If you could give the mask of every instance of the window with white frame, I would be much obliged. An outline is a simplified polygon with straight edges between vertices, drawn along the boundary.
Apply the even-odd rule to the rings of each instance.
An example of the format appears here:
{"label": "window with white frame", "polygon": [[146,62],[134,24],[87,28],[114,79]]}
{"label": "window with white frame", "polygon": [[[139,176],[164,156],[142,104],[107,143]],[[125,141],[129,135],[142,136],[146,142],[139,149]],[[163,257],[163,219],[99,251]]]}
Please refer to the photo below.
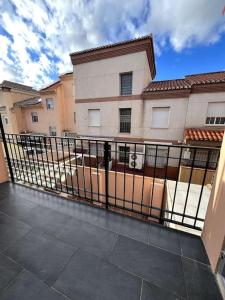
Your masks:
{"label": "window with white frame", "polygon": [[169,126],[169,121],[170,107],[153,107],[152,110],[152,118],[151,127],[154,128],[168,128]]}
{"label": "window with white frame", "polygon": [[9,123],[8,117],[3,115],[2,117],[2,121],[4,125],[8,125]]}
{"label": "window with white frame", "polygon": [[129,164],[129,159],[130,147],[124,146],[119,146],[119,162]]}
{"label": "window with white frame", "polygon": [[46,100],[46,104],[47,110],[51,110],[54,109],[54,99],[51,98],[47,98]]}
{"label": "window with white frame", "polygon": [[49,132],[50,136],[57,136],[56,127],[54,126],[50,126],[49,128]]}
{"label": "window with white frame", "polygon": [[130,133],[131,131],[131,108],[122,108],[119,110],[120,114],[120,133]]}
{"label": "window with white frame", "polygon": [[100,126],[100,109],[88,109],[88,126],[96,127]]}
{"label": "window with white frame", "polygon": [[32,123],[37,123],[38,121],[38,116],[37,112],[31,112]]}
{"label": "window with white frame", "polygon": [[212,103],[208,103],[208,107],[206,120],[206,124],[209,125],[217,125],[215,126],[221,125],[225,125],[225,102],[210,102]]}
{"label": "window with white frame", "polygon": [[124,73],[120,74],[120,95],[124,96],[131,95],[132,95],[132,72],[128,72],[130,73]]}

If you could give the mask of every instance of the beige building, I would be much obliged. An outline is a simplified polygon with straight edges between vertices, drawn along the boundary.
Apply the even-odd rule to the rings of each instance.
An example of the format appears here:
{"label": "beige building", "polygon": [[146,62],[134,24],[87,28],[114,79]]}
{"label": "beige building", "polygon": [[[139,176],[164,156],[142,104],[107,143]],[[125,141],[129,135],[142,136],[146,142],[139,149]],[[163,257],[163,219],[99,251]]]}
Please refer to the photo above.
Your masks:
{"label": "beige building", "polygon": [[2,115],[5,131],[11,133],[32,133],[56,136],[66,135],[67,133],[71,133],[75,134],[76,130],[76,115],[75,110],[73,73],[67,73],[60,76],[59,80],[37,92],[38,91],[33,91],[26,94],[24,92],[18,97],[11,93],[12,100],[9,101],[4,91],[2,94],[2,105],[1,103],[2,110],[6,107]]}
{"label": "beige building", "polygon": [[15,108],[15,104],[20,101],[32,98],[39,98],[39,92],[35,90],[31,87],[24,85],[4,80],[0,85],[0,112],[2,116],[3,124],[6,132],[11,133],[19,133],[24,130],[25,126],[24,120],[20,108]]}

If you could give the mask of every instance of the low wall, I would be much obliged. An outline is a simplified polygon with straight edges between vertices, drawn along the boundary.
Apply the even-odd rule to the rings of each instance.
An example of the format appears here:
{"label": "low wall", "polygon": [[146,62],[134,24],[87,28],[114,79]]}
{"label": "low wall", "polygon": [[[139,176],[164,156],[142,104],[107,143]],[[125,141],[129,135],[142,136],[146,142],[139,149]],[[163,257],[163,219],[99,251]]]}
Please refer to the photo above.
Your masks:
{"label": "low wall", "polygon": [[[130,174],[119,172],[109,171],[109,183],[108,187],[109,199],[108,197],[109,204],[128,209],[132,209],[137,212],[142,212],[149,215],[154,215],[160,218],[160,211],[162,204],[164,180],[158,179],[153,180],[153,178]],[[72,176],[72,182],[71,180],[71,176],[67,176],[67,185],[73,186],[74,189],[79,188],[80,196],[104,203],[105,203],[105,172],[103,169],[99,169],[93,168],[78,166],[77,169],[77,173]],[[150,208],[149,206],[153,206],[155,208]],[[86,191],[83,190],[85,185]]]}
{"label": "low wall", "polygon": [[[197,168],[193,168],[191,180],[191,183],[196,184],[202,185],[204,177],[205,169]],[[184,182],[189,182],[191,171],[191,167],[184,166],[180,166],[179,181]],[[215,173],[215,170],[212,170],[208,169],[207,171],[205,180],[204,185],[211,184],[212,184]]]}

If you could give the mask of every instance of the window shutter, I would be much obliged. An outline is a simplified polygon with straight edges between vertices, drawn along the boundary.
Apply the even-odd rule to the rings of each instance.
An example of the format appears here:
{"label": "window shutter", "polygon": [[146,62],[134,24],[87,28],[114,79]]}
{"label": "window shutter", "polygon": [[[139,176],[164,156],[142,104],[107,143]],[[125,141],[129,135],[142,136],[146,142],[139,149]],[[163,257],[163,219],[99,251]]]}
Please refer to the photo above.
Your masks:
{"label": "window shutter", "polygon": [[89,109],[88,112],[88,122],[89,126],[100,126],[100,109]]}
{"label": "window shutter", "polygon": [[155,128],[168,128],[169,122],[169,112],[170,108],[168,107],[153,107],[152,110],[152,127]]}

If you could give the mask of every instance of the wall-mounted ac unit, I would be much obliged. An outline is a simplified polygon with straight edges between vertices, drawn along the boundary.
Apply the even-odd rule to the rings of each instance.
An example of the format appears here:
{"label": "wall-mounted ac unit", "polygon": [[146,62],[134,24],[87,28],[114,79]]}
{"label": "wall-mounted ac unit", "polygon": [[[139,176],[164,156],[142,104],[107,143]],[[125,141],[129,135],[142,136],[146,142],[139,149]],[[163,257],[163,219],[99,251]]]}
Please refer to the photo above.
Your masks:
{"label": "wall-mounted ac unit", "polygon": [[134,169],[142,169],[143,165],[143,158],[144,154],[140,152],[135,152],[137,153],[130,153],[129,156],[129,168]]}

